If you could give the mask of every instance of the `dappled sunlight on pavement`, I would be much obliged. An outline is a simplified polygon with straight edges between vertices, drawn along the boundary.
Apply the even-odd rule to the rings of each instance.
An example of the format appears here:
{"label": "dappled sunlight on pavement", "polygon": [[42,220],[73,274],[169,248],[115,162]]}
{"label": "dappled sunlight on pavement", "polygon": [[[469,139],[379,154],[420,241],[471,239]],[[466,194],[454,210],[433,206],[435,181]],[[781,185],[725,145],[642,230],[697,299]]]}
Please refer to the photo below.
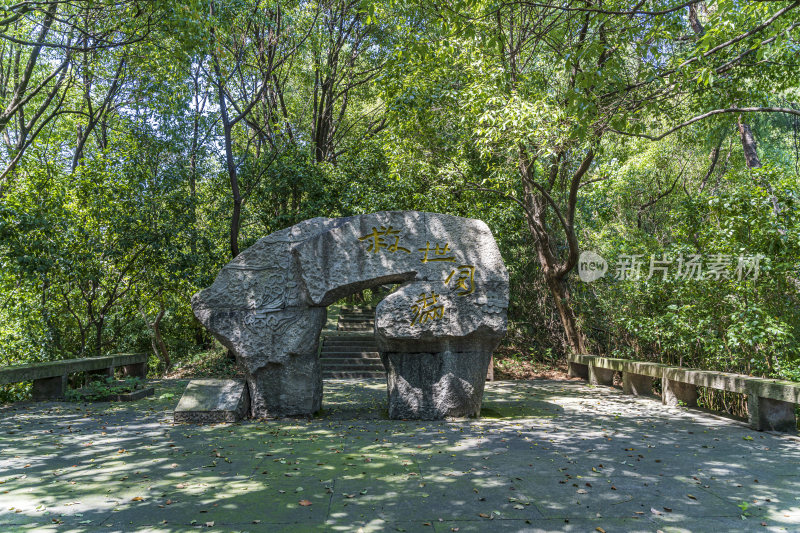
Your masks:
{"label": "dappled sunlight on pavement", "polygon": [[573,381],[488,382],[481,418],[450,421],[396,421],[387,419],[385,383],[378,380],[326,380],[322,413],[311,419],[288,419],[213,426],[172,425],[172,412],[187,381],[159,381],[154,398],[129,404],[32,403],[0,407],[0,531],[181,531],[199,527],[212,531],[382,531],[606,531],[795,531],[800,529],[800,439],[752,431],[741,423],[704,413],[663,407],[658,400],[623,396],[620,391]]}

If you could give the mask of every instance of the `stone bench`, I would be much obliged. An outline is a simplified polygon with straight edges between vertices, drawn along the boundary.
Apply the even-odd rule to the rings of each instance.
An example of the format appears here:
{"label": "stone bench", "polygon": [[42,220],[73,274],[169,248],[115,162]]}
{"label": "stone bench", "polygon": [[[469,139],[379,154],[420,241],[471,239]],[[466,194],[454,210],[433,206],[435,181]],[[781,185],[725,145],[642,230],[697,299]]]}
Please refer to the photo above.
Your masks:
{"label": "stone bench", "polygon": [[97,375],[113,377],[115,368],[120,368],[125,376],[146,378],[148,356],[147,352],[138,354],[119,354],[97,357],[71,359],[12,366],[0,368],[0,385],[31,381],[33,382],[32,396],[34,401],[59,399],[64,397],[67,387],[69,374],[84,372]]}
{"label": "stone bench", "polygon": [[752,429],[796,433],[797,424],[794,405],[800,404],[800,383],[755,377],[739,374],[674,367],[667,365],[588,355],[568,355],[569,377],[580,377],[595,385],[612,386],[615,372],[621,372],[624,393],[636,395],[652,395],[652,379],[657,378],[662,380],[662,401],[665,405],[695,407],[698,399],[697,386],[747,395],[749,422]]}

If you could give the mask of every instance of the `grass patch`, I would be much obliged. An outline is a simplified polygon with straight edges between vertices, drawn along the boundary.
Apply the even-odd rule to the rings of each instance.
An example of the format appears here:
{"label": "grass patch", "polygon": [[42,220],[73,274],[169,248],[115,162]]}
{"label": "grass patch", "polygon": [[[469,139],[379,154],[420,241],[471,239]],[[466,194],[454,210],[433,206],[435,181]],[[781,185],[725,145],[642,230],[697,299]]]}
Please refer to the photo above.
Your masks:
{"label": "grass patch", "polygon": [[216,378],[243,378],[244,374],[228,356],[226,351],[220,348],[208,351],[195,353],[177,363],[164,377],[168,379]]}
{"label": "grass patch", "polygon": [[555,360],[548,358],[542,362],[528,355],[524,355],[518,351],[506,350],[499,350],[494,353],[493,364],[495,380],[555,379],[560,380],[567,379],[566,366],[563,360]]}
{"label": "grass patch", "polygon": [[94,401],[103,399],[113,395],[125,394],[133,392],[144,387],[144,382],[141,378],[135,377],[130,377],[123,380],[115,380],[112,378],[108,377],[101,380],[94,380],[89,382],[83,387],[79,389],[70,389],[65,392],[65,400],[75,402]]}

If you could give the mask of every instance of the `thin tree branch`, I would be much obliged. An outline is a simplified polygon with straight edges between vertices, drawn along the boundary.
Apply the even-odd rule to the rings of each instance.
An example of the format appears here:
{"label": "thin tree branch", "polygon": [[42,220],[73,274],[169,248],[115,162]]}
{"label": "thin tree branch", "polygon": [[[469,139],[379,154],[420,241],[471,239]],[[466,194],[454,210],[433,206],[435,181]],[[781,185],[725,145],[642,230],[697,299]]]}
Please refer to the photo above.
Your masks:
{"label": "thin tree branch", "polygon": [[627,136],[642,138],[654,141],[658,141],[679,130],[692,124],[715,115],[730,113],[755,113],[766,112],[785,113],[800,116],[800,110],[790,108],[774,107],[730,107],[732,108],[718,109],[694,117],[684,122],[679,124],[663,133],[659,135],[654,136],[643,134],[622,131],[611,128],[608,130],[614,133]]}

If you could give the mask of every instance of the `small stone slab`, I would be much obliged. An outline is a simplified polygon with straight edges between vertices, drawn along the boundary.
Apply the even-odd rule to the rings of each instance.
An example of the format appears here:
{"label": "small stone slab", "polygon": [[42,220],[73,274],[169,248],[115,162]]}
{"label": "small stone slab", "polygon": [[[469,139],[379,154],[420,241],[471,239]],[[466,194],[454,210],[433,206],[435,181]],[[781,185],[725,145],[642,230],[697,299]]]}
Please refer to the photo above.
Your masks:
{"label": "small stone slab", "polygon": [[249,395],[248,390],[243,381],[219,379],[202,379],[193,380],[189,383],[174,412],[174,423],[195,423],[206,424],[238,422],[249,411]]}

